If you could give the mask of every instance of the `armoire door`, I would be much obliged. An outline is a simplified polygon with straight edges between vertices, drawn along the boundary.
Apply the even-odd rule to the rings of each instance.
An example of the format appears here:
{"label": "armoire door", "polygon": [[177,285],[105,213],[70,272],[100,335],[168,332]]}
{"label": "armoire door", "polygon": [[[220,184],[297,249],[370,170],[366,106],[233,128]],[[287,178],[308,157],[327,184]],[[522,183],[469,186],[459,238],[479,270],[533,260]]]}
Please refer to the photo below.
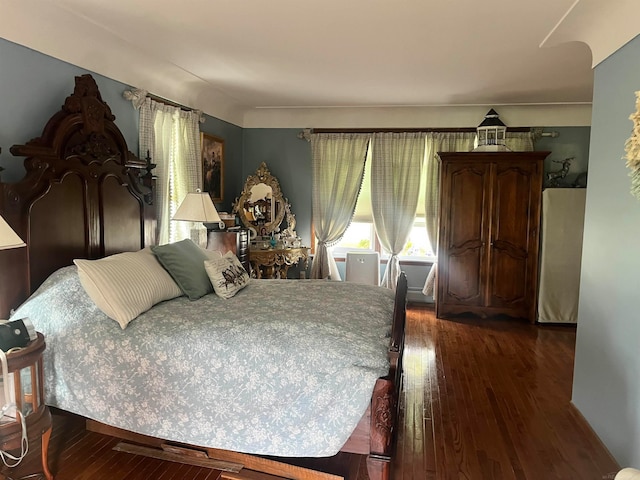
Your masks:
{"label": "armoire door", "polygon": [[487,275],[486,248],[488,229],[487,220],[490,214],[490,164],[471,162],[458,162],[443,164],[441,191],[441,211],[447,213],[441,216],[441,236],[439,240],[438,286],[439,292],[437,307],[440,311],[445,311],[451,306],[482,306],[485,302],[485,283],[483,279]]}
{"label": "armoire door", "polygon": [[538,234],[540,195],[541,189],[539,172],[540,164],[528,161],[515,161],[507,163],[496,163],[493,184],[493,202],[490,239],[487,306],[491,308],[507,309],[515,316],[529,317],[535,294],[536,285],[532,284],[538,276],[531,269],[537,269]]}

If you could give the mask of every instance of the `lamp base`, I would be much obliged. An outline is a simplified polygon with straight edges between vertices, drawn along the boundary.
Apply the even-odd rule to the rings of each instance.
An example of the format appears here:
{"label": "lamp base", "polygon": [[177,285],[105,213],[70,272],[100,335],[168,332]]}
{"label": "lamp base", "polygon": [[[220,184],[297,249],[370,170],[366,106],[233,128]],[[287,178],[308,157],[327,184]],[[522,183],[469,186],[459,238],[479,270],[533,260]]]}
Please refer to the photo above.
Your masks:
{"label": "lamp base", "polygon": [[201,224],[197,224],[199,225],[194,227],[190,229],[190,239],[197,245],[201,247],[206,248],[207,240],[207,229]]}

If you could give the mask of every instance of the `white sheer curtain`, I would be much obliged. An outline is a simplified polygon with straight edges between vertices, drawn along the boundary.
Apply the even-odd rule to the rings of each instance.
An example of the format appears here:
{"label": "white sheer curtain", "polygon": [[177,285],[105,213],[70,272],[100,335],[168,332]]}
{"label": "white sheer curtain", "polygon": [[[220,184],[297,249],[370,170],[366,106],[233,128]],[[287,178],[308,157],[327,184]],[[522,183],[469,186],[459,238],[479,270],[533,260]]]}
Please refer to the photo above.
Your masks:
{"label": "white sheer curtain", "polygon": [[402,133],[375,133],[372,140],[371,175],[372,205],[375,230],[383,248],[391,254],[381,285],[394,290],[400,271],[398,255],[405,246],[414,222],[419,194],[421,176],[425,155],[425,132],[404,132]]}
{"label": "white sheer curtain", "polygon": [[534,151],[534,137],[533,133],[529,132],[509,132],[507,131],[505,139],[505,144],[510,150],[515,152],[520,151]]}
{"label": "white sheer curtain", "polygon": [[201,111],[187,111],[154,101],[147,97],[140,105],[140,152],[144,154],[149,151],[152,160],[157,166],[155,172],[157,178],[156,191],[156,207],[158,219],[157,236],[159,244],[174,242],[191,236],[192,223],[170,220],[187,193],[194,191],[202,186],[202,175],[200,157],[200,136],[199,123],[201,119]]}
{"label": "white sheer curtain", "polygon": [[[477,132],[429,132],[426,138],[426,171],[425,180],[426,184],[425,203],[425,220],[427,233],[433,252],[437,255],[437,241],[439,206],[439,197],[440,167],[437,152],[454,151],[464,152],[473,150]],[[423,290],[423,295],[433,296],[437,265],[437,261],[433,265],[427,277]]]}
{"label": "white sheer curtain", "polygon": [[362,181],[368,142],[371,135],[365,134],[311,134],[313,184],[312,193],[313,221],[315,235],[318,241],[311,269],[311,278],[329,278],[333,280],[341,279],[331,252],[327,248],[340,240],[351,222]]}

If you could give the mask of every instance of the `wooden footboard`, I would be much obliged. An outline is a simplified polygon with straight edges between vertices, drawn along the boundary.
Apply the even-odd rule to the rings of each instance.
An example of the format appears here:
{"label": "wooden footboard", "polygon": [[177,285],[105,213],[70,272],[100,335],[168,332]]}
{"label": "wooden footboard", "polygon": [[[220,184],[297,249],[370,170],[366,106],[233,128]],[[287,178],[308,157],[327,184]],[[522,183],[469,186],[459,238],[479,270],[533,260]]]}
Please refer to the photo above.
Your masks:
{"label": "wooden footboard", "polygon": [[401,273],[396,288],[392,329],[389,353],[390,367],[390,372],[388,377],[378,379],[375,386],[371,406],[370,437],[370,449],[367,461],[368,472],[370,480],[390,480],[390,464],[395,448],[399,411],[399,399],[402,383],[403,358],[406,318],[406,301],[408,287],[405,273]]}
{"label": "wooden footboard", "polygon": [[388,480],[390,476],[390,464],[394,453],[399,413],[399,397],[402,386],[402,363],[404,348],[406,317],[406,298],[408,289],[406,276],[403,272],[399,277],[396,289],[391,339],[389,351],[390,369],[389,375],[378,379],[375,385],[370,406],[360,423],[341,451],[368,455],[367,462],[368,472],[370,480]]}

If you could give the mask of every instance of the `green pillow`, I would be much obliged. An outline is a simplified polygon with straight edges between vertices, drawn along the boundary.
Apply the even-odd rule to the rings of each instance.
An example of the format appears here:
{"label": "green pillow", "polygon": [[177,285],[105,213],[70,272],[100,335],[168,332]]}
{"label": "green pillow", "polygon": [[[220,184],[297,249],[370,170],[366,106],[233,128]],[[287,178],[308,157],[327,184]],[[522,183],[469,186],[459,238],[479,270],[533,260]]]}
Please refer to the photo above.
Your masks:
{"label": "green pillow", "polygon": [[[213,287],[210,281],[204,266],[204,261],[210,259],[205,250],[196,245],[191,239],[186,239],[175,243],[151,247],[151,249],[159,261],[178,285],[184,294],[191,300],[195,300],[205,295],[213,292]],[[216,251],[215,255],[220,255]]]}

